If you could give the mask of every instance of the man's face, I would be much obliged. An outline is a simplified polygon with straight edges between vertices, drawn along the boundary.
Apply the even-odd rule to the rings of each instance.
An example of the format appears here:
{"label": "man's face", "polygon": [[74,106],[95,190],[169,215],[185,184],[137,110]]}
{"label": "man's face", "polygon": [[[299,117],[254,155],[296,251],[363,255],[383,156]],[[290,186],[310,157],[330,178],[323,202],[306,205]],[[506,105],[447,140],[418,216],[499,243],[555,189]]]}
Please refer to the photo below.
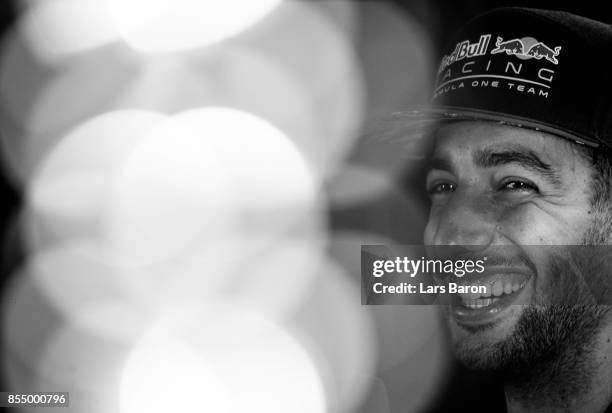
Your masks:
{"label": "man's face", "polygon": [[[576,276],[575,268],[592,261],[560,250],[529,247],[535,245],[578,245],[587,242],[586,233],[595,220],[591,208],[591,168],[588,161],[579,155],[574,144],[545,133],[488,122],[454,122],[439,129],[426,185],[431,199],[431,209],[425,232],[425,245],[449,245],[466,246],[465,253],[488,257],[485,275],[471,280],[489,286],[488,297],[457,299],[448,309],[449,328],[459,357],[479,368],[494,369],[514,352],[524,352],[528,342],[553,323],[561,336],[564,328],[577,330],[580,326],[565,326],[587,316],[584,309],[551,309],[551,304],[587,304],[590,290]],[[539,337],[539,341],[552,345],[566,337]]]}

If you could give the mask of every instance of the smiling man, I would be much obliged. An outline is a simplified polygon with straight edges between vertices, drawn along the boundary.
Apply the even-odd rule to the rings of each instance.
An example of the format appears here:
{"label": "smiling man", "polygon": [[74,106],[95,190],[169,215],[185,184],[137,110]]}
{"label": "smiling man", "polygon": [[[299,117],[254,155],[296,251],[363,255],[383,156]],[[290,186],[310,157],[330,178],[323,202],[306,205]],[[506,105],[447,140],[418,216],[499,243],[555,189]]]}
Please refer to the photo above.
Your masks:
{"label": "smiling man", "polygon": [[492,11],[469,22],[455,37],[440,64],[432,105],[409,115],[435,120],[434,143],[426,185],[432,205],[423,240],[434,250],[451,245],[461,257],[488,257],[487,271],[462,281],[488,286],[484,294],[457,296],[445,311],[457,358],[471,368],[490,374],[503,381],[509,412],[535,411],[604,412],[612,402],[612,255],[606,246],[612,238],[612,74],[612,29],[607,25],[566,13],[518,8],[506,8]]}
{"label": "smiling man", "polygon": [[600,410],[612,401],[612,347],[607,340],[612,334],[610,312],[604,304],[611,280],[601,280],[601,275],[589,271],[609,271],[610,266],[593,265],[592,253],[582,245],[592,245],[610,233],[607,212],[596,208],[596,171],[583,149],[549,134],[490,122],[465,121],[452,123],[439,129],[427,182],[431,203],[430,217],[425,232],[425,242],[429,245],[453,245],[465,250],[463,256],[487,256],[488,262],[485,274],[465,278],[465,282],[488,285],[488,291],[480,297],[456,300],[446,313],[458,358],[469,367],[494,374],[505,382],[510,411],[556,409],[576,411]]}

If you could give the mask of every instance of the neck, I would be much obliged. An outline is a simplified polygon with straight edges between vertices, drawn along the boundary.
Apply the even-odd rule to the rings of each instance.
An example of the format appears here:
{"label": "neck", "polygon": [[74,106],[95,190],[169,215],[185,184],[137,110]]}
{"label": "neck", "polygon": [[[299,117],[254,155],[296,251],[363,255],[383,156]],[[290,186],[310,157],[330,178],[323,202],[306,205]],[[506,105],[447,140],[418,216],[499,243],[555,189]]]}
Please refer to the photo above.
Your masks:
{"label": "neck", "polygon": [[562,357],[544,362],[532,370],[534,374],[509,383],[504,387],[508,413],[550,412],[603,412],[612,401],[612,326],[608,326],[598,337],[590,351],[583,348],[578,348],[571,350],[571,354],[566,354]]}

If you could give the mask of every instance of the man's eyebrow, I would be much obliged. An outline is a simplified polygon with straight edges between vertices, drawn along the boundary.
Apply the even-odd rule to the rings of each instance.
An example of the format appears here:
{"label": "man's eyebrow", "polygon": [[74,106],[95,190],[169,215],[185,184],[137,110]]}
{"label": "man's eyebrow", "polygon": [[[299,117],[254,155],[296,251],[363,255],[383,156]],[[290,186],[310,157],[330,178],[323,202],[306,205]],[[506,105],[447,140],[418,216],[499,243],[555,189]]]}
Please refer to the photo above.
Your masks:
{"label": "man's eyebrow", "polygon": [[561,180],[559,175],[550,164],[545,162],[534,152],[528,149],[522,148],[502,150],[488,149],[479,150],[474,153],[473,160],[478,167],[485,168],[489,168],[501,165],[512,164],[516,164],[534,172],[544,177],[551,184],[557,186],[561,186]]}

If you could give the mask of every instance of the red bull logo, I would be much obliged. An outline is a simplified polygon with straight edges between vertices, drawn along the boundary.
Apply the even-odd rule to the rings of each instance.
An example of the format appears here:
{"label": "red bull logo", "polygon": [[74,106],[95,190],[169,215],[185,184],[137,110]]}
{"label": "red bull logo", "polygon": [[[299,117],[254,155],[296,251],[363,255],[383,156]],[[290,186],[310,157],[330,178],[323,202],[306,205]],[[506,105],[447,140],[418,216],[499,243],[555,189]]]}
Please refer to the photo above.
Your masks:
{"label": "red bull logo", "polygon": [[504,39],[503,37],[490,34],[482,34],[475,43],[474,38],[458,42],[450,54],[443,56],[439,69],[434,95],[434,99],[448,93],[464,93],[468,90],[476,89],[493,91],[493,89],[504,90],[512,94],[532,95],[546,100],[553,94],[553,82],[557,68],[553,66],[559,64],[558,58],[561,51],[561,46],[552,47],[532,37],[514,38]]}
{"label": "red bull logo", "polygon": [[489,33],[484,35],[481,35],[477,42],[473,43],[468,40],[465,40],[457,43],[453,51],[448,55],[443,56],[439,68],[438,73],[440,73],[447,67],[452,64],[461,60],[478,56],[482,56],[486,54],[491,36]]}
{"label": "red bull logo", "polygon": [[559,46],[552,48],[543,43],[531,37],[525,37],[521,39],[517,38],[505,41],[502,37],[497,36],[495,47],[490,53],[493,54],[505,53],[508,55],[513,55],[521,59],[531,59],[533,58],[537,60],[545,59],[555,65],[559,63],[557,57],[561,50],[561,46]]}

